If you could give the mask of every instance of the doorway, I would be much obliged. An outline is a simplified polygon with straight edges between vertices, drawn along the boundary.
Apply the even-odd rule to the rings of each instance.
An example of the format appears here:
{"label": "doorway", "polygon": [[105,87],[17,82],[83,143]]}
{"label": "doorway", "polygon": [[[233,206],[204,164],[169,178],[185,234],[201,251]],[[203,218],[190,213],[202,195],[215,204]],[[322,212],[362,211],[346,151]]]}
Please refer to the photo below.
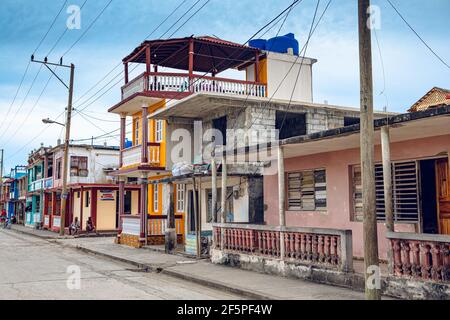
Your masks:
{"label": "doorway", "polygon": [[449,165],[448,158],[442,158],[438,159],[420,160],[420,188],[421,198],[422,220],[422,232],[430,234],[450,234],[450,195],[449,191],[450,187],[449,176]]}

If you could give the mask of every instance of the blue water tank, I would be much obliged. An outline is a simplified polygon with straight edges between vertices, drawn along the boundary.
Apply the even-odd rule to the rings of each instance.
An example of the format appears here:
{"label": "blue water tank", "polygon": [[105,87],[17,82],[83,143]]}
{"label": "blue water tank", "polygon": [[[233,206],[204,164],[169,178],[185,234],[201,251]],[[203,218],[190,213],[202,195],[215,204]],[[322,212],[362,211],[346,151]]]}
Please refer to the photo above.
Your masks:
{"label": "blue water tank", "polygon": [[266,39],[254,39],[249,41],[249,46],[255,48],[259,49],[264,50],[266,49],[266,45],[267,41]]}
{"label": "blue water tank", "polygon": [[131,141],[126,138],[125,141],[125,148],[129,148],[132,147],[132,141]]}
{"label": "blue water tank", "polygon": [[293,54],[298,56],[299,52],[299,44],[297,40],[295,39],[295,35],[292,33],[285,34],[287,35],[275,37],[268,40],[267,41],[265,46],[265,50],[270,51],[281,53],[288,53],[288,49],[292,48],[293,50]]}

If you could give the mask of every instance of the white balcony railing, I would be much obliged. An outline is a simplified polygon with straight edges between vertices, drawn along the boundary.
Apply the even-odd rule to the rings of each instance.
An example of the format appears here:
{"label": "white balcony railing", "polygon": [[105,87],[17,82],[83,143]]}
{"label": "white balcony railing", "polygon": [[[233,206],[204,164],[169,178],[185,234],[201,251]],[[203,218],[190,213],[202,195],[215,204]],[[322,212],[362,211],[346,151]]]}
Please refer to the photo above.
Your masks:
{"label": "white balcony railing", "polygon": [[29,184],[29,190],[30,192],[39,191],[43,189],[43,183],[44,179],[40,179],[35,181],[34,181]]}
{"label": "white balcony railing", "polygon": [[122,166],[125,167],[141,163],[141,146],[137,145],[122,151]]}
{"label": "white balcony railing", "polygon": [[222,93],[245,96],[264,97],[267,95],[267,88],[265,84],[255,82],[232,79],[194,75],[191,81],[188,74],[178,73],[153,73],[143,73],[122,87],[122,99],[125,99],[138,92],[150,91],[153,92],[194,93],[199,92]]}
{"label": "white balcony railing", "polygon": [[51,177],[44,179],[44,189],[47,190],[53,188],[53,178]]}

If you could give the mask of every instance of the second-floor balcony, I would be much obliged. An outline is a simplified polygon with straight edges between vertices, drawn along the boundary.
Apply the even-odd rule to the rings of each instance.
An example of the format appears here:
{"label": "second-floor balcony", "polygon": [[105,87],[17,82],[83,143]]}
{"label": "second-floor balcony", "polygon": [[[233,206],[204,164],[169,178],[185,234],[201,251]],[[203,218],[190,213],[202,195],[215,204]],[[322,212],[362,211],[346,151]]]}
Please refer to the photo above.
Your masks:
{"label": "second-floor balcony", "polygon": [[259,97],[265,97],[267,92],[266,85],[258,82],[214,77],[201,75],[192,75],[181,73],[168,73],[152,72],[148,73],[144,72],[134,79],[122,87],[122,101],[137,93],[144,92],[152,93],[155,95],[168,96],[181,99],[187,94],[202,92],[211,93],[218,93]]}
{"label": "second-floor balcony", "polygon": [[42,190],[44,185],[44,179],[40,179],[33,181],[29,183],[28,187],[28,191],[31,192],[36,192]]}
{"label": "second-floor balcony", "polygon": [[[123,59],[125,83],[121,90],[122,95],[119,103],[109,109],[109,112],[130,116],[141,110],[143,104],[151,105],[166,100],[179,100],[196,93],[212,93],[242,96],[267,97],[267,85],[262,78],[263,63],[259,60],[264,58],[265,53],[259,49],[208,36],[192,37],[145,41],[131,53]],[[143,67],[144,71],[133,79],[129,79],[130,73],[129,67],[131,63]],[[223,72],[232,70],[244,72],[235,78],[224,77]]]}

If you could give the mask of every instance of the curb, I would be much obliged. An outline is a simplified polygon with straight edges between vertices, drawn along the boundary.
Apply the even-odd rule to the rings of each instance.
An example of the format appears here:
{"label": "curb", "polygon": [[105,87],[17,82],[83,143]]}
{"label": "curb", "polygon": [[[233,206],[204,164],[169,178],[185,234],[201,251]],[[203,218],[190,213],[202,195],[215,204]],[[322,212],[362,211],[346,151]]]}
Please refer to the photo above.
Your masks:
{"label": "curb", "polygon": [[140,263],[135,261],[101,252],[79,246],[75,246],[60,244],[66,247],[73,248],[89,254],[96,255],[111,259],[117,261],[132,265],[147,272],[155,272],[160,273],[176,278],[181,279],[227,292],[237,294],[251,299],[260,300],[277,300],[277,298],[249,291],[243,288],[232,287],[225,284],[221,282],[213,281],[200,277],[185,274],[181,272],[165,269],[161,267],[157,267],[147,264]]}

